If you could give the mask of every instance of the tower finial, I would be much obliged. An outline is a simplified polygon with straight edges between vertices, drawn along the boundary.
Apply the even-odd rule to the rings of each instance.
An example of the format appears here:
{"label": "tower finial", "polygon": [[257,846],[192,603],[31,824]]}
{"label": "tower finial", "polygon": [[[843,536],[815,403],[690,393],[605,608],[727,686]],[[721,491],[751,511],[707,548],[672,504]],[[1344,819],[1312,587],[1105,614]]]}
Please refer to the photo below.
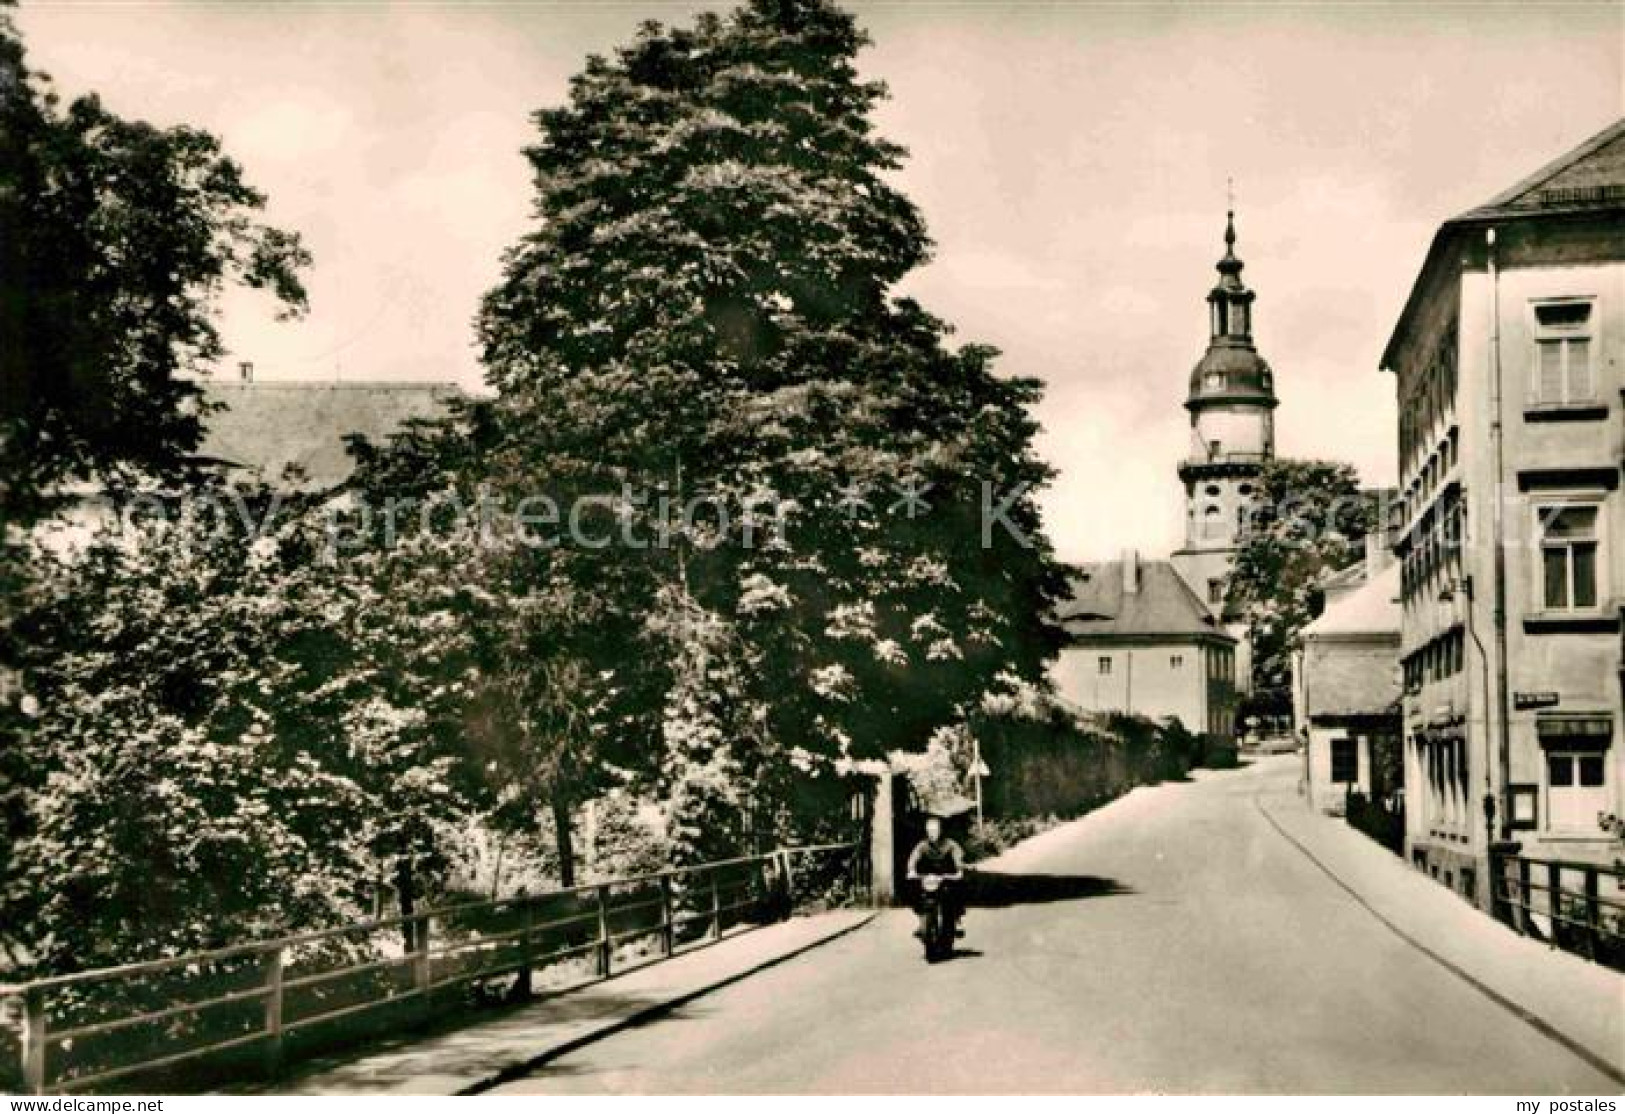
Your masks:
{"label": "tower finial", "polygon": [[1227,251],[1232,249],[1235,241],[1234,218],[1235,195],[1234,190],[1233,178],[1227,176],[1227,222],[1225,236]]}

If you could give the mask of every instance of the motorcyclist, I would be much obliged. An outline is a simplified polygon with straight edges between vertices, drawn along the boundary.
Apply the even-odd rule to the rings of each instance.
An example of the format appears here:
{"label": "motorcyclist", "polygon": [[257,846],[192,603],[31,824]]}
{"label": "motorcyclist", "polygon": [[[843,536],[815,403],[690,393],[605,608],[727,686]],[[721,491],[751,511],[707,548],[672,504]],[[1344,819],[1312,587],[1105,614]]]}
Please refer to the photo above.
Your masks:
{"label": "motorcyclist", "polygon": [[[943,909],[957,936],[962,934],[958,927],[962,910],[958,885],[963,879],[963,851],[957,842],[943,836],[943,824],[940,816],[931,815],[926,818],[926,836],[913,849],[907,862],[907,878],[916,882],[924,875],[936,875],[953,884],[946,887],[943,896]],[[922,899],[917,905],[919,920],[915,934],[923,938],[925,927],[925,904]]]}

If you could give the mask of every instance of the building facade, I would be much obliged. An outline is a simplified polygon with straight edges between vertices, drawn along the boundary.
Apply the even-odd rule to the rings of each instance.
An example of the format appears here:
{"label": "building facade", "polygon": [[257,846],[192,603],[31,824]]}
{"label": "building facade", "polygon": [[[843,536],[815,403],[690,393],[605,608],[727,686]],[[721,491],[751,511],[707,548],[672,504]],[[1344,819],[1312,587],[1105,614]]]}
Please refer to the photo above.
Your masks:
{"label": "building facade", "polygon": [[1255,347],[1252,334],[1254,293],[1242,281],[1243,262],[1234,253],[1235,238],[1234,213],[1227,214],[1224,255],[1217,264],[1220,279],[1208,295],[1210,339],[1207,349],[1191,372],[1185,406],[1190,415],[1191,439],[1188,453],[1177,469],[1185,494],[1185,545],[1171,556],[1173,565],[1195,594],[1217,612],[1224,602],[1227,583],[1261,467],[1274,456],[1274,411],[1277,405],[1272,371]]}
{"label": "building facade", "polygon": [[1071,586],[1070,598],[1057,615],[1069,638],[1051,669],[1060,696],[1085,711],[1134,713],[1153,719],[1176,718],[1191,732],[1204,737],[1211,751],[1234,747],[1236,642],[1167,561],[1142,561],[1137,554],[1127,553],[1119,560],[1083,566]]}
{"label": "building facade", "polygon": [[1621,812],[1622,602],[1625,596],[1625,501],[1620,492],[1625,423],[1625,120],[1483,205],[1447,222],[1438,231],[1382,359],[1398,389],[1401,492],[1394,544],[1402,562],[1406,850],[1413,863],[1487,908],[1491,849],[1550,859],[1607,862],[1613,850],[1598,813]]}
{"label": "building facade", "polygon": [[1401,729],[1401,636],[1400,569],[1380,546],[1370,545],[1366,561],[1334,577],[1326,586],[1327,603],[1322,615],[1304,628],[1293,671],[1294,733],[1305,743],[1305,772],[1310,806],[1325,813],[1342,814],[1350,791],[1392,807],[1397,806],[1397,793],[1402,787],[1398,761]]}

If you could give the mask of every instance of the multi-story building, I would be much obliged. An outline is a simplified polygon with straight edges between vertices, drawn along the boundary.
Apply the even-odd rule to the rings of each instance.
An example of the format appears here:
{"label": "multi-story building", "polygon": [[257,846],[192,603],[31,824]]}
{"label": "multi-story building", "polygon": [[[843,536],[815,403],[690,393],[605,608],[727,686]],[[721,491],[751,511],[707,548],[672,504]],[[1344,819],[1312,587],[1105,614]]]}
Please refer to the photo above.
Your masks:
{"label": "multi-story building", "polygon": [[1234,749],[1235,641],[1167,561],[1144,561],[1131,551],[1118,560],[1082,566],[1058,617],[1069,638],[1051,670],[1060,696],[1085,711],[1135,713],[1152,719],[1177,718],[1190,732],[1206,737],[1209,753]]}
{"label": "multi-story building", "polygon": [[1406,848],[1412,861],[1464,895],[1488,906],[1491,846],[1544,858],[1602,862],[1611,850],[1597,815],[1622,810],[1621,601],[1625,596],[1625,499],[1619,490],[1625,442],[1621,392],[1625,384],[1625,120],[1495,198],[1439,227],[1382,359],[1398,391],[1401,492],[1395,542],[1402,561]]}
{"label": "multi-story building", "polygon": [[1220,279],[1208,295],[1210,340],[1207,350],[1191,371],[1185,407],[1190,413],[1191,441],[1189,452],[1177,469],[1185,491],[1186,541],[1172,556],[1173,565],[1195,593],[1216,612],[1224,603],[1227,583],[1262,465],[1274,456],[1274,410],[1278,404],[1273,387],[1273,372],[1255,348],[1252,334],[1254,293],[1242,281],[1243,262],[1235,254],[1234,216],[1227,213],[1224,256],[1216,264]]}

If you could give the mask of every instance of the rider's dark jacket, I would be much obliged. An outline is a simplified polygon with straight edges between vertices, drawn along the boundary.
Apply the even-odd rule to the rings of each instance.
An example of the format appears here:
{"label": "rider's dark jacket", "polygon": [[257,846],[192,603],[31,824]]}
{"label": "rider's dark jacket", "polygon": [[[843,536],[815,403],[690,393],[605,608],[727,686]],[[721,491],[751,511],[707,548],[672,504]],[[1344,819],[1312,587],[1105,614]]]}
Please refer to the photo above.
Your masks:
{"label": "rider's dark jacket", "polygon": [[921,840],[912,851],[908,863],[907,872],[910,877],[928,875],[954,875],[962,872],[963,851],[954,840],[945,838],[934,843],[928,839]]}

